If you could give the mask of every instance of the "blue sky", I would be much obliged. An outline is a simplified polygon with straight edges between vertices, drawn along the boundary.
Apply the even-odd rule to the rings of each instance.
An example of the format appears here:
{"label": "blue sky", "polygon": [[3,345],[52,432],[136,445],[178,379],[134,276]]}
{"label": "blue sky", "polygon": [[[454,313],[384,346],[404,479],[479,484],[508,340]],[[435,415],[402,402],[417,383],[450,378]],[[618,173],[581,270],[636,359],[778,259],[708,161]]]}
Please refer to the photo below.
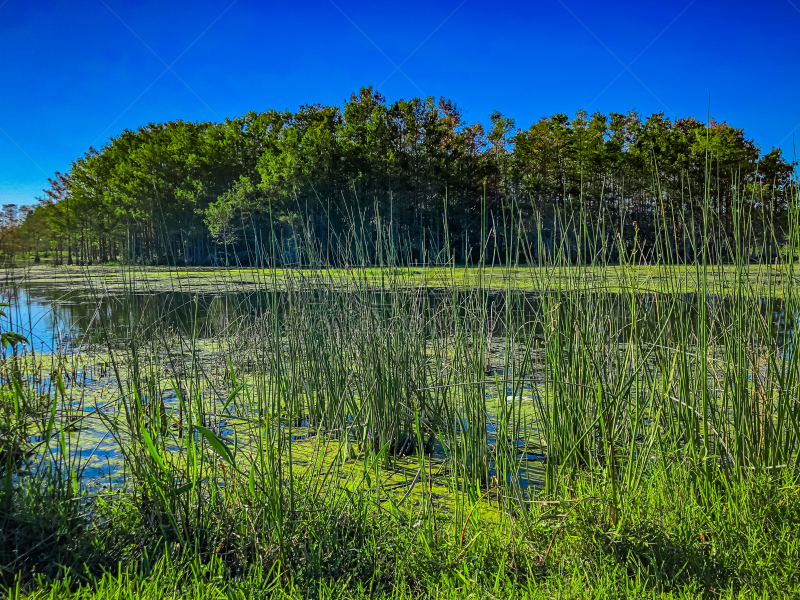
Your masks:
{"label": "blue sky", "polygon": [[0,203],[32,203],[55,171],[63,171],[91,145],[98,147],[125,129],[163,120],[218,120],[256,110],[295,108],[302,103],[340,104],[363,85],[375,85],[389,100],[425,95],[453,98],[471,121],[486,121],[491,110],[501,110],[524,128],[544,115],[580,110],[664,112],[671,117],[694,116],[706,120],[710,102],[711,116],[742,128],[766,151],[777,145],[793,157],[793,136],[800,138],[800,81],[797,54],[800,26],[800,0],[766,0],[756,3],[697,0],[650,2],[592,2],[573,0],[518,2],[465,0],[388,2],[345,0],[268,1],[238,0],[182,2],[139,0],[0,0]]}

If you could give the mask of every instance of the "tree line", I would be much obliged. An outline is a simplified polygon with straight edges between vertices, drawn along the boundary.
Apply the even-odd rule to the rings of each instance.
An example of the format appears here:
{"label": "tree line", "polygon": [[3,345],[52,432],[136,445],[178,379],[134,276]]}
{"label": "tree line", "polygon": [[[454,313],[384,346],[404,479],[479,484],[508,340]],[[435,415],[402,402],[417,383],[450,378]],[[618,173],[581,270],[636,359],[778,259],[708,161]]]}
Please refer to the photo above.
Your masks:
{"label": "tree line", "polygon": [[124,131],[99,149],[91,148],[64,173],[56,173],[36,206],[20,208],[6,204],[0,214],[0,252],[7,259],[22,251],[38,261],[42,253],[62,264],[90,264],[117,261],[146,264],[200,265],[261,264],[339,264],[350,261],[379,262],[389,239],[398,262],[467,264],[489,258],[501,263],[542,258],[519,252],[520,240],[537,238],[536,253],[566,246],[579,261],[583,244],[606,249],[610,261],[624,245],[668,249],[672,261],[690,260],[712,227],[721,253],[734,235],[736,219],[746,213],[751,230],[774,238],[763,247],[776,247],[796,193],[792,178],[795,165],[774,148],[767,154],[741,130],[722,122],[704,123],[692,117],[671,119],[659,112],[644,119],[638,112],[555,114],[522,128],[501,112],[491,113],[488,124],[469,123],[454,101],[429,97],[389,102],[369,86],[354,94],[341,106],[303,105],[296,111],[253,112],[222,123],[171,121]]}

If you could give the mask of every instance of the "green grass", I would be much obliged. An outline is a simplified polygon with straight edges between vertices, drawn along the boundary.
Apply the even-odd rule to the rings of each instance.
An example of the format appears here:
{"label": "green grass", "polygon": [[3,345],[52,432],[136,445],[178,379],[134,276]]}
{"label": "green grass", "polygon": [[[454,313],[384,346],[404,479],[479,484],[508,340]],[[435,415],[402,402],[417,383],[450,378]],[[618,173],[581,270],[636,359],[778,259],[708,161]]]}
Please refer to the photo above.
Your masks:
{"label": "green grass", "polygon": [[[242,565],[223,553],[202,557],[193,549],[183,553],[174,541],[159,546],[155,541],[133,561],[137,539],[149,536],[139,515],[114,515],[117,525],[77,544],[62,541],[62,560],[77,549],[84,558],[114,551],[121,561],[117,567],[111,560],[107,575],[90,562],[94,575],[74,566],[65,584],[58,572],[37,582],[19,583],[20,595],[34,597],[119,598],[178,597],[315,597],[346,598],[379,597],[418,598],[425,593],[432,597],[628,598],[633,597],[774,597],[798,592],[798,492],[759,477],[744,486],[735,486],[701,500],[690,493],[676,494],[671,481],[661,477],[638,501],[637,517],[622,531],[614,529],[600,501],[570,502],[541,506],[526,527],[506,517],[497,522],[480,521],[464,529],[441,515],[435,527],[423,509],[410,510],[405,517],[388,514],[349,496],[335,509],[326,502],[285,532],[293,539],[279,563],[266,547],[263,557]],[[598,491],[580,483],[577,489],[589,498]],[[681,478],[680,468],[670,475]]]}
{"label": "green grass", "polygon": [[[775,265],[749,265],[746,223],[738,222],[724,259],[711,260],[711,241],[694,266],[640,265],[635,253],[621,248],[622,266],[603,263],[604,247],[576,262],[568,243],[548,260],[527,268],[406,268],[390,260],[364,269],[159,270],[132,267],[16,270],[16,285],[82,287],[104,310],[90,310],[95,345],[78,353],[21,351],[3,360],[1,369],[0,578],[13,597],[460,597],[490,598],[787,597],[800,595],[800,368],[794,348],[794,321],[799,312],[792,255]],[[170,304],[120,320],[135,307],[134,294],[169,290],[192,291],[178,321]],[[201,314],[198,292],[219,294]],[[390,235],[377,256],[397,256]],[[110,292],[117,292],[116,308],[99,302]],[[800,228],[794,227],[786,244],[797,248]],[[357,249],[348,262],[367,264]]]}

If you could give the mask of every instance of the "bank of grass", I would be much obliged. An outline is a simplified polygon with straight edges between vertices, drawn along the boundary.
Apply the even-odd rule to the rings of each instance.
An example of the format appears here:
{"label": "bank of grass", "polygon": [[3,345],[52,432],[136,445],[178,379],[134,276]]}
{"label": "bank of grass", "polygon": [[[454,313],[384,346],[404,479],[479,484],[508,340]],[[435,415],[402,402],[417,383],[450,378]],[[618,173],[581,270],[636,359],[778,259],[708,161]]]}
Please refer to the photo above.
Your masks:
{"label": "bank of grass", "polygon": [[[800,373],[794,342],[798,303],[792,254],[777,266],[749,265],[745,226],[717,264],[706,251],[694,267],[642,266],[635,252],[618,248],[623,266],[603,264],[606,248],[576,265],[570,246],[531,268],[408,268],[392,261],[370,269],[269,269],[192,273],[136,268],[63,270],[99,301],[110,290],[124,299],[163,288],[219,294],[202,320],[196,294],[180,324],[169,321],[169,304],[142,321],[115,322],[107,310],[90,311],[96,339],[103,341],[95,356],[58,351],[44,355],[20,349],[2,362],[2,486],[0,490],[0,568],[2,584],[13,597],[310,597],[483,598],[791,597],[800,594]],[[107,440],[114,442],[116,466],[89,478],[87,467]],[[93,388],[80,375],[82,360],[104,364]],[[788,246],[800,247],[797,213],[793,208]],[[40,269],[16,284],[42,284]],[[232,296],[240,284],[264,294]],[[389,236],[379,256],[396,256]],[[356,252],[347,262],[362,265],[366,257]]]}
{"label": "bank of grass", "polygon": [[[287,544],[265,542],[258,557],[242,563],[230,550],[182,548],[178,542],[161,539],[137,509],[124,502],[110,502],[93,510],[98,527],[47,541],[50,548],[37,548],[30,537],[18,553],[48,559],[38,580],[19,574],[8,590],[13,598],[245,598],[254,597],[319,598],[754,598],[795,597],[800,591],[800,495],[794,481],[758,476],[743,485],[719,485],[702,497],[686,479],[685,466],[677,465],[653,477],[650,487],[636,500],[636,514],[623,529],[615,526],[595,484],[575,480],[572,492],[581,499],[544,500],[528,519],[471,520],[465,525],[455,523],[447,510],[437,513],[419,506],[401,513],[379,508],[365,494],[328,495],[324,501],[313,501],[301,491],[293,518],[284,521]],[[239,506],[238,518],[247,519],[246,512]],[[250,511],[266,508],[250,504]]]}

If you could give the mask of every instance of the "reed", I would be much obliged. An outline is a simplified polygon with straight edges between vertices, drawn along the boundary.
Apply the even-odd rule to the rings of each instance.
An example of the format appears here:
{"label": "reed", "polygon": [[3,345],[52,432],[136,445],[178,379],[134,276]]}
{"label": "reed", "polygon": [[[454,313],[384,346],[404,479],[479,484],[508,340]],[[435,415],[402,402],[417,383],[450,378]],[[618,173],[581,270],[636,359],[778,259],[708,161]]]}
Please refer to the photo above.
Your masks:
{"label": "reed", "polygon": [[[341,269],[328,269],[331,247],[319,248],[310,229],[299,230],[296,268],[273,269],[269,243],[260,243],[262,267],[250,273],[249,294],[233,293],[235,275],[215,289],[213,302],[194,294],[182,304],[156,303],[134,327],[115,318],[150,297],[137,266],[122,270],[127,293],[110,296],[91,277],[86,280],[97,307],[75,351],[17,351],[2,364],[2,577],[12,595],[148,597],[169,585],[174,596],[247,595],[256,588],[295,597],[326,597],[453,595],[469,590],[518,597],[593,595],[775,593],[800,586],[800,538],[798,361],[794,349],[797,303],[795,262],[800,241],[797,203],[790,207],[789,229],[760,234],[736,197],[732,232],[719,225],[708,203],[702,216],[704,236],[694,265],[674,265],[675,225],[664,220],[661,239],[653,249],[609,238],[590,215],[563,216],[548,233],[543,220],[522,227],[522,213],[512,201],[483,233],[481,257],[470,269],[470,288],[453,261],[409,267],[404,242],[390,221],[366,231],[356,220],[333,251]],[[117,462],[103,478],[84,476],[102,442],[115,447]],[[514,264],[501,264],[488,248],[513,248]],[[695,244],[697,223],[683,222],[683,238]],[[102,364],[92,387],[80,376]],[[522,282],[539,281],[539,291],[525,291]]]}

